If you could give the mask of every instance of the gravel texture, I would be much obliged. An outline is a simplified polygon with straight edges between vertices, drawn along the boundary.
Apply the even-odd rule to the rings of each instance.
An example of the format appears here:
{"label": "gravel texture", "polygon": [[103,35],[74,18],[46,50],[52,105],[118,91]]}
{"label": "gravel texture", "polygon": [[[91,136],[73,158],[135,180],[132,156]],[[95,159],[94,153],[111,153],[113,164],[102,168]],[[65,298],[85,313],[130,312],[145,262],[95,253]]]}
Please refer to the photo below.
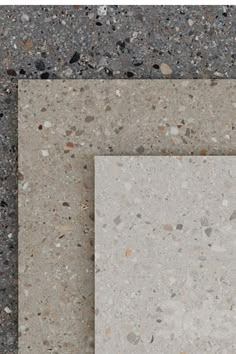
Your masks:
{"label": "gravel texture", "polygon": [[26,6],[0,6],[0,13],[0,64],[1,68],[0,89],[0,197],[0,307],[0,353],[16,353],[17,341],[17,190],[16,186],[17,160],[17,80],[25,78],[43,79],[52,78],[104,78],[108,79],[119,78],[236,78],[235,66],[236,50],[235,42],[236,34],[236,8],[220,6],[197,6],[181,7],[177,6],[135,7],[101,6],[97,7],[61,6],[52,7]]}

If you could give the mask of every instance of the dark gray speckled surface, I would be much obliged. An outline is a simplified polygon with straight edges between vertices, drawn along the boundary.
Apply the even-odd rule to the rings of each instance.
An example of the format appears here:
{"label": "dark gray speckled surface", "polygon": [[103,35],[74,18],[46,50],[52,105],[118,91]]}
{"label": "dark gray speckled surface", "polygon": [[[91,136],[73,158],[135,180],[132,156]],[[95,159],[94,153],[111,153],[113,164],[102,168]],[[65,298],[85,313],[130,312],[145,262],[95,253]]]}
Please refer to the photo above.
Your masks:
{"label": "dark gray speckled surface", "polygon": [[186,7],[172,6],[123,7],[111,6],[105,9],[100,7],[70,6],[44,7],[34,6],[0,6],[0,66],[1,70],[0,85],[0,230],[0,353],[17,353],[17,341],[17,193],[16,182],[17,160],[17,80],[25,78],[67,78],[132,78],[236,78],[235,66],[236,50],[235,40],[236,36],[236,8],[219,6],[190,6]]}

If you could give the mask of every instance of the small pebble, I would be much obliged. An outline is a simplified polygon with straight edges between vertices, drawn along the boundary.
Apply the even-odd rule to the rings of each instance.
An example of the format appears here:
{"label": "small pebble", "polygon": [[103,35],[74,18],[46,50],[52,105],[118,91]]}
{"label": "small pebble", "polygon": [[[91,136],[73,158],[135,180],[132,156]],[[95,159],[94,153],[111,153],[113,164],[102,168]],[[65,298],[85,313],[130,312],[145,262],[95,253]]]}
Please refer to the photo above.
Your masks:
{"label": "small pebble", "polygon": [[179,133],[179,131],[177,127],[171,127],[170,130],[170,134],[174,136],[178,135]]}
{"label": "small pebble", "polygon": [[29,16],[27,14],[23,13],[21,17],[21,21],[24,23],[29,22]]}
{"label": "small pebble", "polygon": [[4,311],[8,314],[12,313],[12,312],[9,307],[6,306],[4,309]]}
{"label": "small pebble", "polygon": [[44,124],[45,129],[46,128],[50,128],[52,125],[49,121],[45,121]]}
{"label": "small pebble", "polygon": [[163,62],[160,66],[160,69],[163,75],[170,75],[172,72],[172,70],[168,64],[164,63]]}
{"label": "small pebble", "polygon": [[71,64],[78,62],[80,58],[80,54],[77,52],[75,52],[71,58],[69,62]]}
{"label": "small pebble", "polygon": [[120,97],[121,95],[120,90],[118,88],[116,91],[116,96]]}
{"label": "small pebble", "polygon": [[40,60],[36,60],[35,62],[35,66],[38,71],[44,71],[46,67],[45,66],[44,62],[43,61],[39,59]]}
{"label": "small pebble", "polygon": [[230,217],[229,220],[231,221],[236,219],[236,210],[234,211],[233,212]]}
{"label": "small pebble", "polygon": [[228,206],[228,200],[223,199],[225,200],[222,201],[222,205],[226,207]]}
{"label": "small pebble", "polygon": [[191,19],[189,19],[188,22],[189,26],[192,27],[194,23],[195,22]]}
{"label": "small pebble", "polygon": [[46,157],[50,155],[49,154],[48,150],[43,150],[41,151],[42,155],[42,156]]}
{"label": "small pebble", "polygon": [[182,230],[183,229],[183,225],[182,224],[178,224],[176,227],[177,230]]}
{"label": "small pebble", "polygon": [[99,6],[97,11],[98,15],[98,16],[102,17],[107,15],[107,6]]}

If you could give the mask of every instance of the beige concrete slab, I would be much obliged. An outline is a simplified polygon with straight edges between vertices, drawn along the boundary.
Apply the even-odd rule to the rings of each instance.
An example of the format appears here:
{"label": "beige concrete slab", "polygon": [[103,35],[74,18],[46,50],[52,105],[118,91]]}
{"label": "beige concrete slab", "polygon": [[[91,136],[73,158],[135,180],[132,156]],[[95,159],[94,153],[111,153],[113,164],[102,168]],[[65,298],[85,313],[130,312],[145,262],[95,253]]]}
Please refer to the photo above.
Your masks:
{"label": "beige concrete slab", "polygon": [[135,155],[176,155],[235,154],[236,150],[235,124],[236,108],[236,97],[235,82],[231,80],[210,81],[206,80],[117,80],[39,81],[30,80],[19,82],[19,328],[20,332],[19,345],[19,354],[35,353],[40,354],[48,352],[52,353],[75,354],[94,353],[94,222],[93,201],[94,197],[93,172],[93,155],[114,155],[118,154]]}

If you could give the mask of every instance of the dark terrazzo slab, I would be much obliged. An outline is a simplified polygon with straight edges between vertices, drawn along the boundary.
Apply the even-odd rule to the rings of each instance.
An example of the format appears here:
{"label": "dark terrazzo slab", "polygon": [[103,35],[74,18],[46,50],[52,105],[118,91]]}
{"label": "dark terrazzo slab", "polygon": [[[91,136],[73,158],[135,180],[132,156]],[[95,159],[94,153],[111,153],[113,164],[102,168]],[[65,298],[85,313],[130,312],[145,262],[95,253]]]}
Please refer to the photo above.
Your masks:
{"label": "dark terrazzo slab", "polygon": [[153,7],[124,7],[110,6],[106,9],[96,7],[60,6],[55,7],[23,6],[0,6],[0,66],[1,70],[0,89],[0,221],[0,331],[0,353],[16,353],[17,331],[17,190],[16,186],[17,154],[17,80],[23,78],[45,79],[50,78],[132,78],[236,78],[235,66],[236,48],[235,44],[236,30],[236,8],[219,6],[195,6],[181,7],[177,6]]}

